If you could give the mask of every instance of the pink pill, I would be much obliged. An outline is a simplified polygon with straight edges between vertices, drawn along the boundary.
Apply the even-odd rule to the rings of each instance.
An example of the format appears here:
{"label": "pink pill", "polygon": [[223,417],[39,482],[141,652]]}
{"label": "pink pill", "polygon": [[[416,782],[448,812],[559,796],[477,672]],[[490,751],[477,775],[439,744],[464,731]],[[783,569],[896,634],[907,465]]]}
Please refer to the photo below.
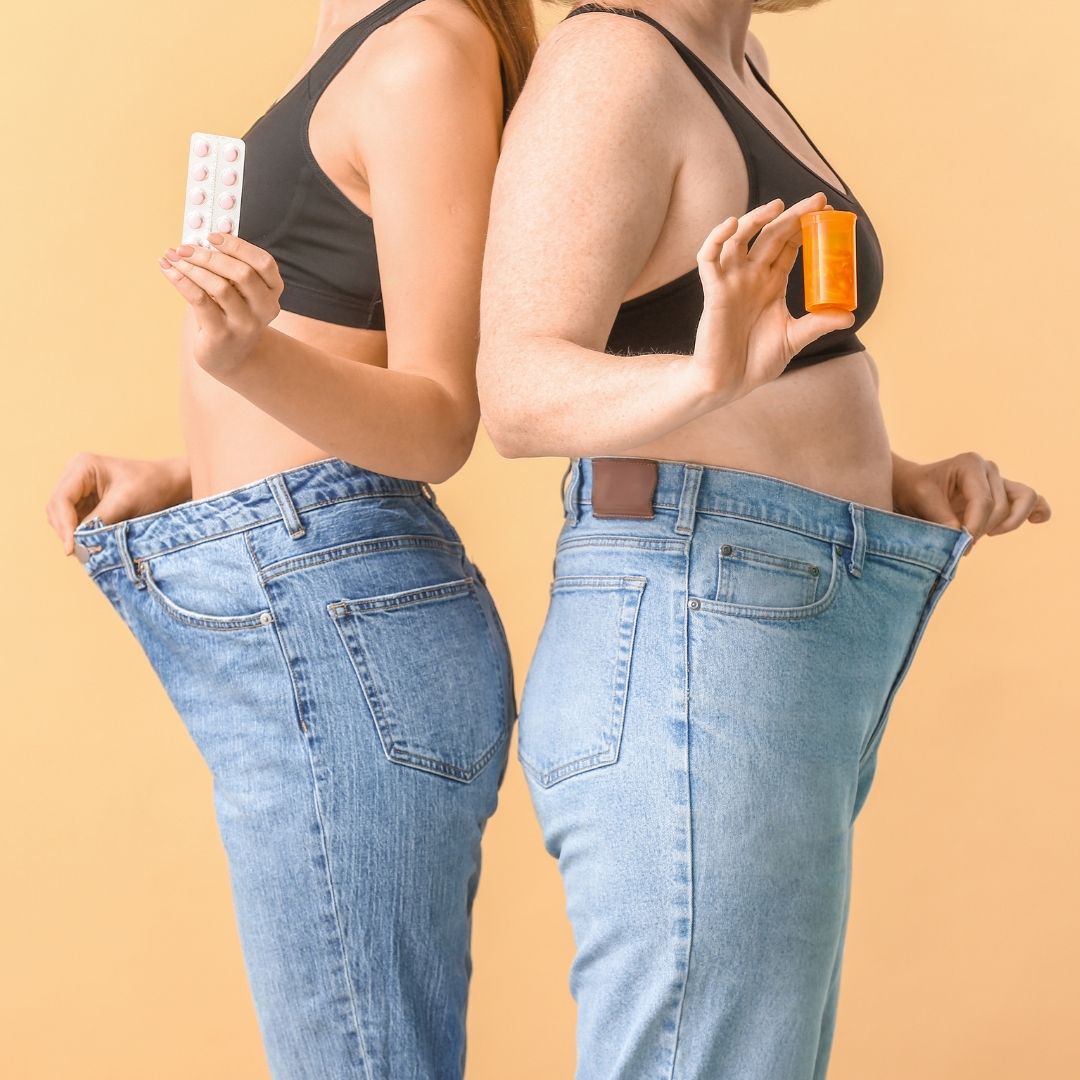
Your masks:
{"label": "pink pill", "polygon": [[234,206],[236,201],[234,195],[227,193],[223,193],[219,198],[218,205],[221,209],[228,210],[232,209]]}
{"label": "pink pill", "polygon": [[222,175],[222,183],[228,186],[232,186],[237,182],[238,176],[237,172],[232,169],[226,169]]}
{"label": "pink pill", "polygon": [[216,230],[225,233],[231,233],[233,228],[233,220],[227,217],[223,217],[218,219],[216,223]]}
{"label": "pink pill", "polygon": [[193,212],[187,216],[187,222],[190,228],[197,229],[203,225],[203,216],[199,213]]}
{"label": "pink pill", "polygon": [[192,178],[197,181],[204,181],[208,176],[208,170],[206,166],[202,165],[197,165],[192,171]]}
{"label": "pink pill", "polygon": [[191,190],[189,202],[194,205],[200,205],[205,201],[206,195],[205,191],[199,188]]}
{"label": "pink pill", "polygon": [[224,154],[225,160],[232,162],[237,160],[239,156],[239,148],[234,145],[230,145],[225,148]]}
{"label": "pink pill", "polygon": [[193,147],[194,154],[198,157],[205,157],[209,155],[210,151],[210,146],[208,142],[204,140],[199,140]]}

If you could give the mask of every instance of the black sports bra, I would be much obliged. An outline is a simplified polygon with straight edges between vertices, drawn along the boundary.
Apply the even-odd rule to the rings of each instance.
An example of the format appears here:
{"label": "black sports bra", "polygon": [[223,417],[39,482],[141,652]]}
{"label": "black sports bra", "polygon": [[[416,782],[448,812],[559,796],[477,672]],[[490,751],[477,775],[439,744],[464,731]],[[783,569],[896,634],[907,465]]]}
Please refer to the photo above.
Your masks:
{"label": "black sports bra", "polygon": [[318,59],[305,76],[257,120],[244,135],[246,150],[243,206],[238,235],[270,252],[278,263],[284,282],[280,308],[328,322],[352,327],[385,330],[384,306],[372,218],[354,204],[318,165],[309,142],[309,123],[317,102],[339,72],[372,32],[422,0],[387,0],[362,19],[344,30]]}
{"label": "black sports bra", "polygon": [[[783,372],[864,349],[855,332],[868,321],[880,297],[883,275],[883,259],[880,244],[870,220],[852,192],[747,57],[746,61],[755,77],[788,114],[814,150],[845,187],[842,192],[799,161],[762,122],[689,48],[658,22],[641,11],[585,4],[568,13],[567,18],[586,12],[607,12],[643,20],[664,34],[726,118],[742,149],[748,174],[748,210],[781,197],[786,207],[822,189],[834,208],[856,212],[857,288],[858,305],[852,327],[824,334],[793,357]],[[653,352],[691,354],[705,300],[697,266],[692,270],[648,292],[624,302],[619,309],[609,335],[606,352],[633,356]],[[801,247],[788,282],[787,305],[794,317],[805,315]]]}

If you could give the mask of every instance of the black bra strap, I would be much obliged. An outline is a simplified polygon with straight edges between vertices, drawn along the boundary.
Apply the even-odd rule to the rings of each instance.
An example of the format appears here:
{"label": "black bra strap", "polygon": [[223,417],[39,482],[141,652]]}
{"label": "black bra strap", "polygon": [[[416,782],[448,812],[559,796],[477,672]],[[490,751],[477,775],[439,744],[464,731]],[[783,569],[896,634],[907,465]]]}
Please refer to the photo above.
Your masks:
{"label": "black bra strap", "polygon": [[318,99],[356,51],[374,30],[389,22],[422,0],[386,0],[358,22],[347,28],[336,38],[312,67],[307,76],[309,100],[314,101]]}
{"label": "black bra strap", "polygon": [[739,131],[739,115],[737,111],[733,111],[727,97],[731,92],[726,86],[698,56],[667,28],[648,14],[633,8],[614,8],[592,3],[586,3],[570,11],[565,18],[588,12],[599,12],[626,16],[649,24],[662,34],[671,44],[735,130]]}

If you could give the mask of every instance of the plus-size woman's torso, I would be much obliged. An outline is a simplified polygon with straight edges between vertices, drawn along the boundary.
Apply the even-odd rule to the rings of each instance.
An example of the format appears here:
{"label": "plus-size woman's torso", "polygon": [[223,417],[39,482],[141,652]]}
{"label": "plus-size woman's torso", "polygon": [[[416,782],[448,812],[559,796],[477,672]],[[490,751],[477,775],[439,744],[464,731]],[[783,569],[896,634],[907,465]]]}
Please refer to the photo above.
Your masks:
{"label": "plus-size woman's torso", "polygon": [[[695,52],[727,90],[730,122],[667,39],[650,28],[654,47],[670,66],[670,99],[664,106],[681,121],[672,130],[685,149],[661,235],[619,312],[612,334],[613,343],[634,329],[645,293],[644,305],[665,304],[664,290],[682,290],[698,248],[713,227],[728,215],[738,215],[778,194],[756,161],[747,161],[740,136],[755,135],[757,146],[773,150],[764,163],[782,164],[790,194],[785,205],[822,190],[835,208],[861,211],[843,180],[815,150],[781,103],[769,92],[751,58],[737,76],[700,46]],[[768,474],[891,511],[891,452],[878,398],[873,360],[857,338],[853,338],[853,351],[814,363],[795,363],[783,375],[742,398],[652,442],[627,449],[624,455],[690,461]],[[607,27],[629,21],[612,14],[581,11],[572,21],[592,20]],[[881,259],[872,233],[859,236],[860,252],[868,262]],[[801,171],[805,190],[792,181],[792,166]],[[801,287],[801,260],[796,266],[794,287]],[[747,52],[757,51],[758,43],[751,36]],[[864,297],[871,308],[878,297]]]}

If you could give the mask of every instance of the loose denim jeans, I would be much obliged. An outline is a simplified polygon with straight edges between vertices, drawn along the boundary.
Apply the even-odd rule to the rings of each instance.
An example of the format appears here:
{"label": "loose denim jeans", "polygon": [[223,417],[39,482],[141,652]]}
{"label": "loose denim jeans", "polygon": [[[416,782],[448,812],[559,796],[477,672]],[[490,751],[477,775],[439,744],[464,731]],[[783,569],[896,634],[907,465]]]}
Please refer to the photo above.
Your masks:
{"label": "loose denim jeans", "polygon": [[592,461],[574,459],[564,497],[566,520],[559,537],[549,611],[523,691],[518,747],[549,852],[559,861],[576,944],[570,984],[578,1006],[578,1080],[820,1080],[825,1076],[834,1027],[850,887],[853,825],[870,788],[890,708],[933,612],[972,537],[967,532],[851,502],[769,476],[738,470],[662,462],[651,519],[597,518],[591,508]]}
{"label": "loose denim jeans", "polygon": [[225,493],[107,526],[91,522],[76,531],[88,572],[139,640],[212,773],[216,816],[227,856],[245,961],[272,1073],[277,1080],[458,1080],[463,1074],[471,909],[479,878],[481,833],[495,808],[515,711],[510,663],[502,627],[483,579],[426,485],[375,474],[331,457]]}

